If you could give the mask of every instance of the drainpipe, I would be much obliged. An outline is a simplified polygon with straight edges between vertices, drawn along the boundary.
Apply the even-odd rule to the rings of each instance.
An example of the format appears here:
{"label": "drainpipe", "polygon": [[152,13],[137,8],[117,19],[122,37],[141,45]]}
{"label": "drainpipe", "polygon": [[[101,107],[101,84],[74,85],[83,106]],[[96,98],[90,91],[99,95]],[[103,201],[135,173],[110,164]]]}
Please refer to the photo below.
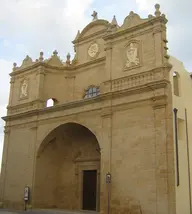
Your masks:
{"label": "drainpipe", "polygon": [[175,127],[174,125],[175,133],[175,140],[176,156],[176,179],[177,177],[176,183],[178,187],[180,182],[179,179],[179,161],[178,146],[178,131],[177,126],[178,128],[177,121],[177,115],[178,109],[174,108],[173,110],[174,114],[174,123]]}
{"label": "drainpipe", "polygon": [[188,131],[188,127],[187,114],[187,110],[185,107],[185,118],[186,132],[186,136],[187,150],[188,166],[188,178],[189,192],[189,196],[190,214],[192,214],[192,210],[191,197],[191,183],[190,168],[190,159],[189,154],[190,156],[189,151],[189,144]]}

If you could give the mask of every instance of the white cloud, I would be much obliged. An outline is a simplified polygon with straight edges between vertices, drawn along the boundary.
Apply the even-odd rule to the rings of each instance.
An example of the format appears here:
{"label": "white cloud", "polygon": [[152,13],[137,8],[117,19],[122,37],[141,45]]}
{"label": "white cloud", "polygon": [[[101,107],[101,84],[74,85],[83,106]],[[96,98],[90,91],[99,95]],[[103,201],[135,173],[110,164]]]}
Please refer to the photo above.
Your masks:
{"label": "white cloud", "polygon": [[[6,114],[6,109],[8,101],[9,89],[9,74],[11,71],[12,66],[12,62],[4,60],[5,59],[0,59],[0,69],[1,73],[0,84],[0,117],[5,116]],[[0,120],[0,168],[1,166],[1,159],[3,146],[4,132],[3,134],[4,126],[4,122],[1,118]]]}
{"label": "white cloud", "polygon": [[138,10],[143,11],[144,10],[149,12],[150,10],[151,12],[151,8],[154,4],[154,0],[136,0],[136,2],[138,6]]}
{"label": "white cloud", "polygon": [[16,39],[20,46],[24,46],[22,55],[24,55],[28,53],[32,53],[30,55],[38,57],[38,54],[42,48],[46,52],[50,51],[51,52],[56,49],[62,50],[62,54],[66,53],[72,50],[71,40],[73,40],[76,34],[78,29],[82,29],[91,19],[91,17],[86,16],[86,12],[90,7],[93,1],[93,0],[54,0],[14,0],[4,1],[0,0],[1,7],[0,8],[0,21],[1,25],[0,32],[1,37],[8,39]]}
{"label": "white cloud", "polygon": [[[92,3],[94,0],[24,0],[7,0],[9,1],[0,0],[0,38],[2,38],[0,51],[0,90],[0,117],[6,115],[6,107],[8,102],[9,90],[9,74],[12,69],[12,64],[16,61],[19,65],[27,53],[34,58],[38,58],[39,53],[42,49],[46,53],[52,53],[53,50],[57,49],[65,56],[67,52],[72,50],[72,46],[71,42],[74,38],[78,29],[82,29],[91,19],[91,17],[86,16],[86,11],[90,8]],[[1,156],[3,144],[3,130],[4,122],[0,119],[0,159],[1,161]],[[6,60],[7,58],[12,60]]]}

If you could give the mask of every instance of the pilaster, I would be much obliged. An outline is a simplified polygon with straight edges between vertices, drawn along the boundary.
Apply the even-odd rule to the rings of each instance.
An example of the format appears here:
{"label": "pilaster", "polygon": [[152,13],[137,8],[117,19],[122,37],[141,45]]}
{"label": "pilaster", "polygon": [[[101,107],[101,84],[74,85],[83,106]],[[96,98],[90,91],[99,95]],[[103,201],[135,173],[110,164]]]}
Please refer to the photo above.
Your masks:
{"label": "pilaster", "polygon": [[10,84],[10,88],[9,101],[9,105],[8,103],[9,106],[12,105],[12,99],[14,87],[15,79],[15,77],[11,77]]}
{"label": "pilaster", "polygon": [[30,165],[29,167],[31,170],[31,179],[30,183],[31,191],[30,203],[33,204],[34,194],[35,181],[35,177],[36,161],[36,156],[37,156],[36,152],[37,136],[38,127],[39,126],[35,125],[29,129],[34,133],[32,135],[34,138],[31,142],[29,146],[29,157],[30,163],[29,161]]}
{"label": "pilaster", "polygon": [[111,157],[112,137],[112,113],[110,109],[106,109],[108,110],[102,112],[102,138],[103,144],[102,142],[103,148],[101,148],[101,164],[100,191],[100,212],[101,214],[109,212],[108,211],[109,206],[110,208],[110,189],[111,189],[109,185],[112,185],[106,183],[106,177],[107,173],[111,173]]}
{"label": "pilaster", "polygon": [[43,99],[44,93],[43,95],[44,91],[44,87],[45,73],[44,67],[42,65],[38,67],[38,70],[36,76],[37,74],[37,87],[38,85],[37,90],[37,100],[41,101],[39,105],[41,106],[39,106],[41,109],[42,102],[44,101]]}
{"label": "pilaster", "polygon": [[162,27],[160,23],[157,23],[155,27],[154,28],[153,33],[154,41],[155,51],[155,55],[156,67],[158,67],[162,65],[163,63],[163,57],[162,42],[163,41],[162,36]]}
{"label": "pilaster", "polygon": [[6,172],[8,157],[9,140],[10,136],[10,129],[9,127],[5,127],[4,132],[4,141],[3,152],[1,168],[0,186],[0,202],[3,202],[4,200],[4,195],[6,183]]}
{"label": "pilaster", "polygon": [[153,104],[154,114],[155,137],[156,169],[156,197],[157,195],[156,202],[156,213],[159,214],[164,213],[171,214],[175,213],[175,208],[174,204],[175,202],[174,197],[175,199],[174,193],[175,189],[174,180],[175,175],[174,174],[174,164],[173,160],[174,154],[173,142],[172,133],[172,124],[170,112],[169,107],[170,109],[170,103],[165,101],[157,102],[154,99],[154,106]]}

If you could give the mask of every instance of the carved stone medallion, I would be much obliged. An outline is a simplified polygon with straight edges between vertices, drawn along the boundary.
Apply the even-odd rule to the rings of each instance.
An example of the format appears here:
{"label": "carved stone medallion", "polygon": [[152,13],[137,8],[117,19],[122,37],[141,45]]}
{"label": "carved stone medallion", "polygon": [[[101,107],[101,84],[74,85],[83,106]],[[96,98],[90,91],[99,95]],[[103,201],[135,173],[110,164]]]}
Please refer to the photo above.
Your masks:
{"label": "carved stone medallion", "polygon": [[139,48],[139,44],[135,42],[133,42],[129,44],[126,50],[126,58],[125,67],[128,68],[135,66],[141,65],[140,64]]}
{"label": "carved stone medallion", "polygon": [[20,99],[25,98],[29,97],[28,96],[28,81],[29,80],[25,79],[21,82],[20,93]]}
{"label": "carved stone medallion", "polygon": [[96,43],[94,43],[90,45],[88,49],[88,55],[92,58],[96,57],[99,52],[99,45]]}

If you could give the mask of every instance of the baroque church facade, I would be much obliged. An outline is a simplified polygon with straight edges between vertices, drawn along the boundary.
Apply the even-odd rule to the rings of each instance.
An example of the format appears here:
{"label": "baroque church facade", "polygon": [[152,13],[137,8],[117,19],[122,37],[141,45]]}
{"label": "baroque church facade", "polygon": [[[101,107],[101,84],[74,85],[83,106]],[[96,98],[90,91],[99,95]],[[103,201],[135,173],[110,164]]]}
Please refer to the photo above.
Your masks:
{"label": "baroque church facade", "polygon": [[[49,59],[44,59],[42,51],[35,62],[27,55],[20,67],[15,63],[11,74],[9,103],[7,109],[7,115],[2,119],[6,120],[0,187],[0,200],[5,208],[23,209],[24,199],[24,189],[28,187],[29,197],[26,203],[34,208],[78,210],[90,210],[102,213],[161,214],[175,214],[177,209],[176,202],[177,194],[176,175],[178,169],[175,165],[174,127],[173,100],[173,90],[170,72],[172,68],[167,51],[166,25],[167,21],[165,15],[160,13],[160,7],[157,3],[154,15],[150,15],[145,19],[141,19],[139,15],[132,12],[125,18],[123,25],[119,26],[115,18],[110,22],[98,18],[96,12],[93,13],[93,21],[86,26],[83,31],[78,33],[74,41],[75,56],[72,61],[69,53],[65,62],[60,59],[56,50]],[[53,105],[48,107],[46,102],[51,100]]]}

